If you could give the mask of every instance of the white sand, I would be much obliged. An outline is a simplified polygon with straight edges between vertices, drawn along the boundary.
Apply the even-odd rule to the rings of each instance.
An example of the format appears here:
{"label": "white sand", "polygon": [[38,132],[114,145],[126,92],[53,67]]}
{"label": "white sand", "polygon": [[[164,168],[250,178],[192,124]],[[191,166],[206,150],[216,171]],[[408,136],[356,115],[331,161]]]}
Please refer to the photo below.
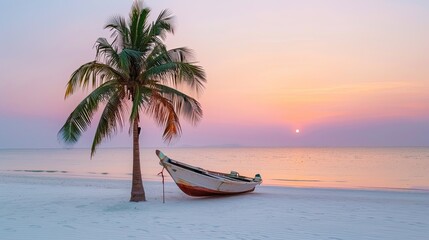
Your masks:
{"label": "white sand", "polygon": [[35,239],[349,239],[389,239],[408,240],[429,239],[429,193],[382,191],[289,188],[261,186],[252,193],[229,197],[207,198],[192,198],[185,195],[172,183],[167,183],[166,204],[162,204],[162,187],[160,182],[145,182],[148,202],[138,203],[128,203],[130,182],[121,180],[61,178],[40,176],[16,175],[0,173],[0,240]]}

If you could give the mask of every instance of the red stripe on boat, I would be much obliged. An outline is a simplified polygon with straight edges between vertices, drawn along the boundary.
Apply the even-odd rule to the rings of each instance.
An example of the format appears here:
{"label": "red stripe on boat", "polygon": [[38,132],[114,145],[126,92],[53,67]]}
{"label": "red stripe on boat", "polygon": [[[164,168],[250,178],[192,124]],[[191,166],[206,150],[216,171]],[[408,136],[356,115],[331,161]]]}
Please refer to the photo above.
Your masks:
{"label": "red stripe on boat", "polygon": [[196,186],[192,186],[179,183],[176,183],[179,188],[186,194],[190,196],[204,196],[223,195],[230,195],[242,193],[250,192],[254,191],[255,188],[253,188],[247,191],[239,192],[227,192],[214,190]]}

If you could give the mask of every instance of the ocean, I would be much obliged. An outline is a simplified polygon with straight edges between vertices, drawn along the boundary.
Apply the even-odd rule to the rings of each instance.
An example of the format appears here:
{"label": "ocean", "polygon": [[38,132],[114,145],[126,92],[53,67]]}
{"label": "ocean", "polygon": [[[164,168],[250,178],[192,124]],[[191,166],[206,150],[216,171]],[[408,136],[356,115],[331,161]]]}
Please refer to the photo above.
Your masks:
{"label": "ocean", "polygon": [[[252,177],[257,173],[261,174],[263,179],[263,185],[271,185],[295,187],[337,188],[360,189],[385,189],[405,191],[412,190],[429,191],[429,147],[413,147],[411,148],[161,148],[165,155],[173,159],[211,170],[223,172],[237,171],[241,175]],[[0,149],[0,173],[87,178],[131,179],[132,166],[132,150],[124,148],[98,149],[96,154],[91,160],[90,149]],[[161,181],[161,177],[157,175],[162,169],[155,154],[155,149],[145,148],[141,150],[141,161],[142,173],[144,180]],[[172,181],[168,176],[166,181]]]}

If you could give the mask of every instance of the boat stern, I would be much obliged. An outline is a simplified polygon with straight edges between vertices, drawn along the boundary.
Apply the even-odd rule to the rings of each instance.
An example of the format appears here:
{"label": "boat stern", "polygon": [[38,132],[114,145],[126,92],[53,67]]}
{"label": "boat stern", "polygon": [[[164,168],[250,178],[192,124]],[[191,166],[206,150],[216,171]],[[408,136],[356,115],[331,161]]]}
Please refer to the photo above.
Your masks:
{"label": "boat stern", "polygon": [[258,183],[259,184],[263,183],[262,182],[262,178],[260,174],[255,174],[255,178],[254,176],[253,181]]}

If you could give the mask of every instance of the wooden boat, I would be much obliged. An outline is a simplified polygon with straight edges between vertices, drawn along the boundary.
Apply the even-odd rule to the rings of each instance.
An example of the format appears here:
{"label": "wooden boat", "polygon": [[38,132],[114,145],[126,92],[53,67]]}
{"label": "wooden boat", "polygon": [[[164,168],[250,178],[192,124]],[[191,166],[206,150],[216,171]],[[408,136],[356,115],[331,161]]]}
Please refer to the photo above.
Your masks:
{"label": "wooden boat", "polygon": [[195,196],[229,195],[250,192],[254,190],[256,186],[262,183],[261,175],[257,174],[256,173],[255,178],[240,176],[237,172],[231,171],[231,173],[223,173],[210,171],[197,167],[193,166],[171,159],[158,150],[155,151],[160,160],[160,165],[164,167],[169,173],[179,188],[188,195]]}

